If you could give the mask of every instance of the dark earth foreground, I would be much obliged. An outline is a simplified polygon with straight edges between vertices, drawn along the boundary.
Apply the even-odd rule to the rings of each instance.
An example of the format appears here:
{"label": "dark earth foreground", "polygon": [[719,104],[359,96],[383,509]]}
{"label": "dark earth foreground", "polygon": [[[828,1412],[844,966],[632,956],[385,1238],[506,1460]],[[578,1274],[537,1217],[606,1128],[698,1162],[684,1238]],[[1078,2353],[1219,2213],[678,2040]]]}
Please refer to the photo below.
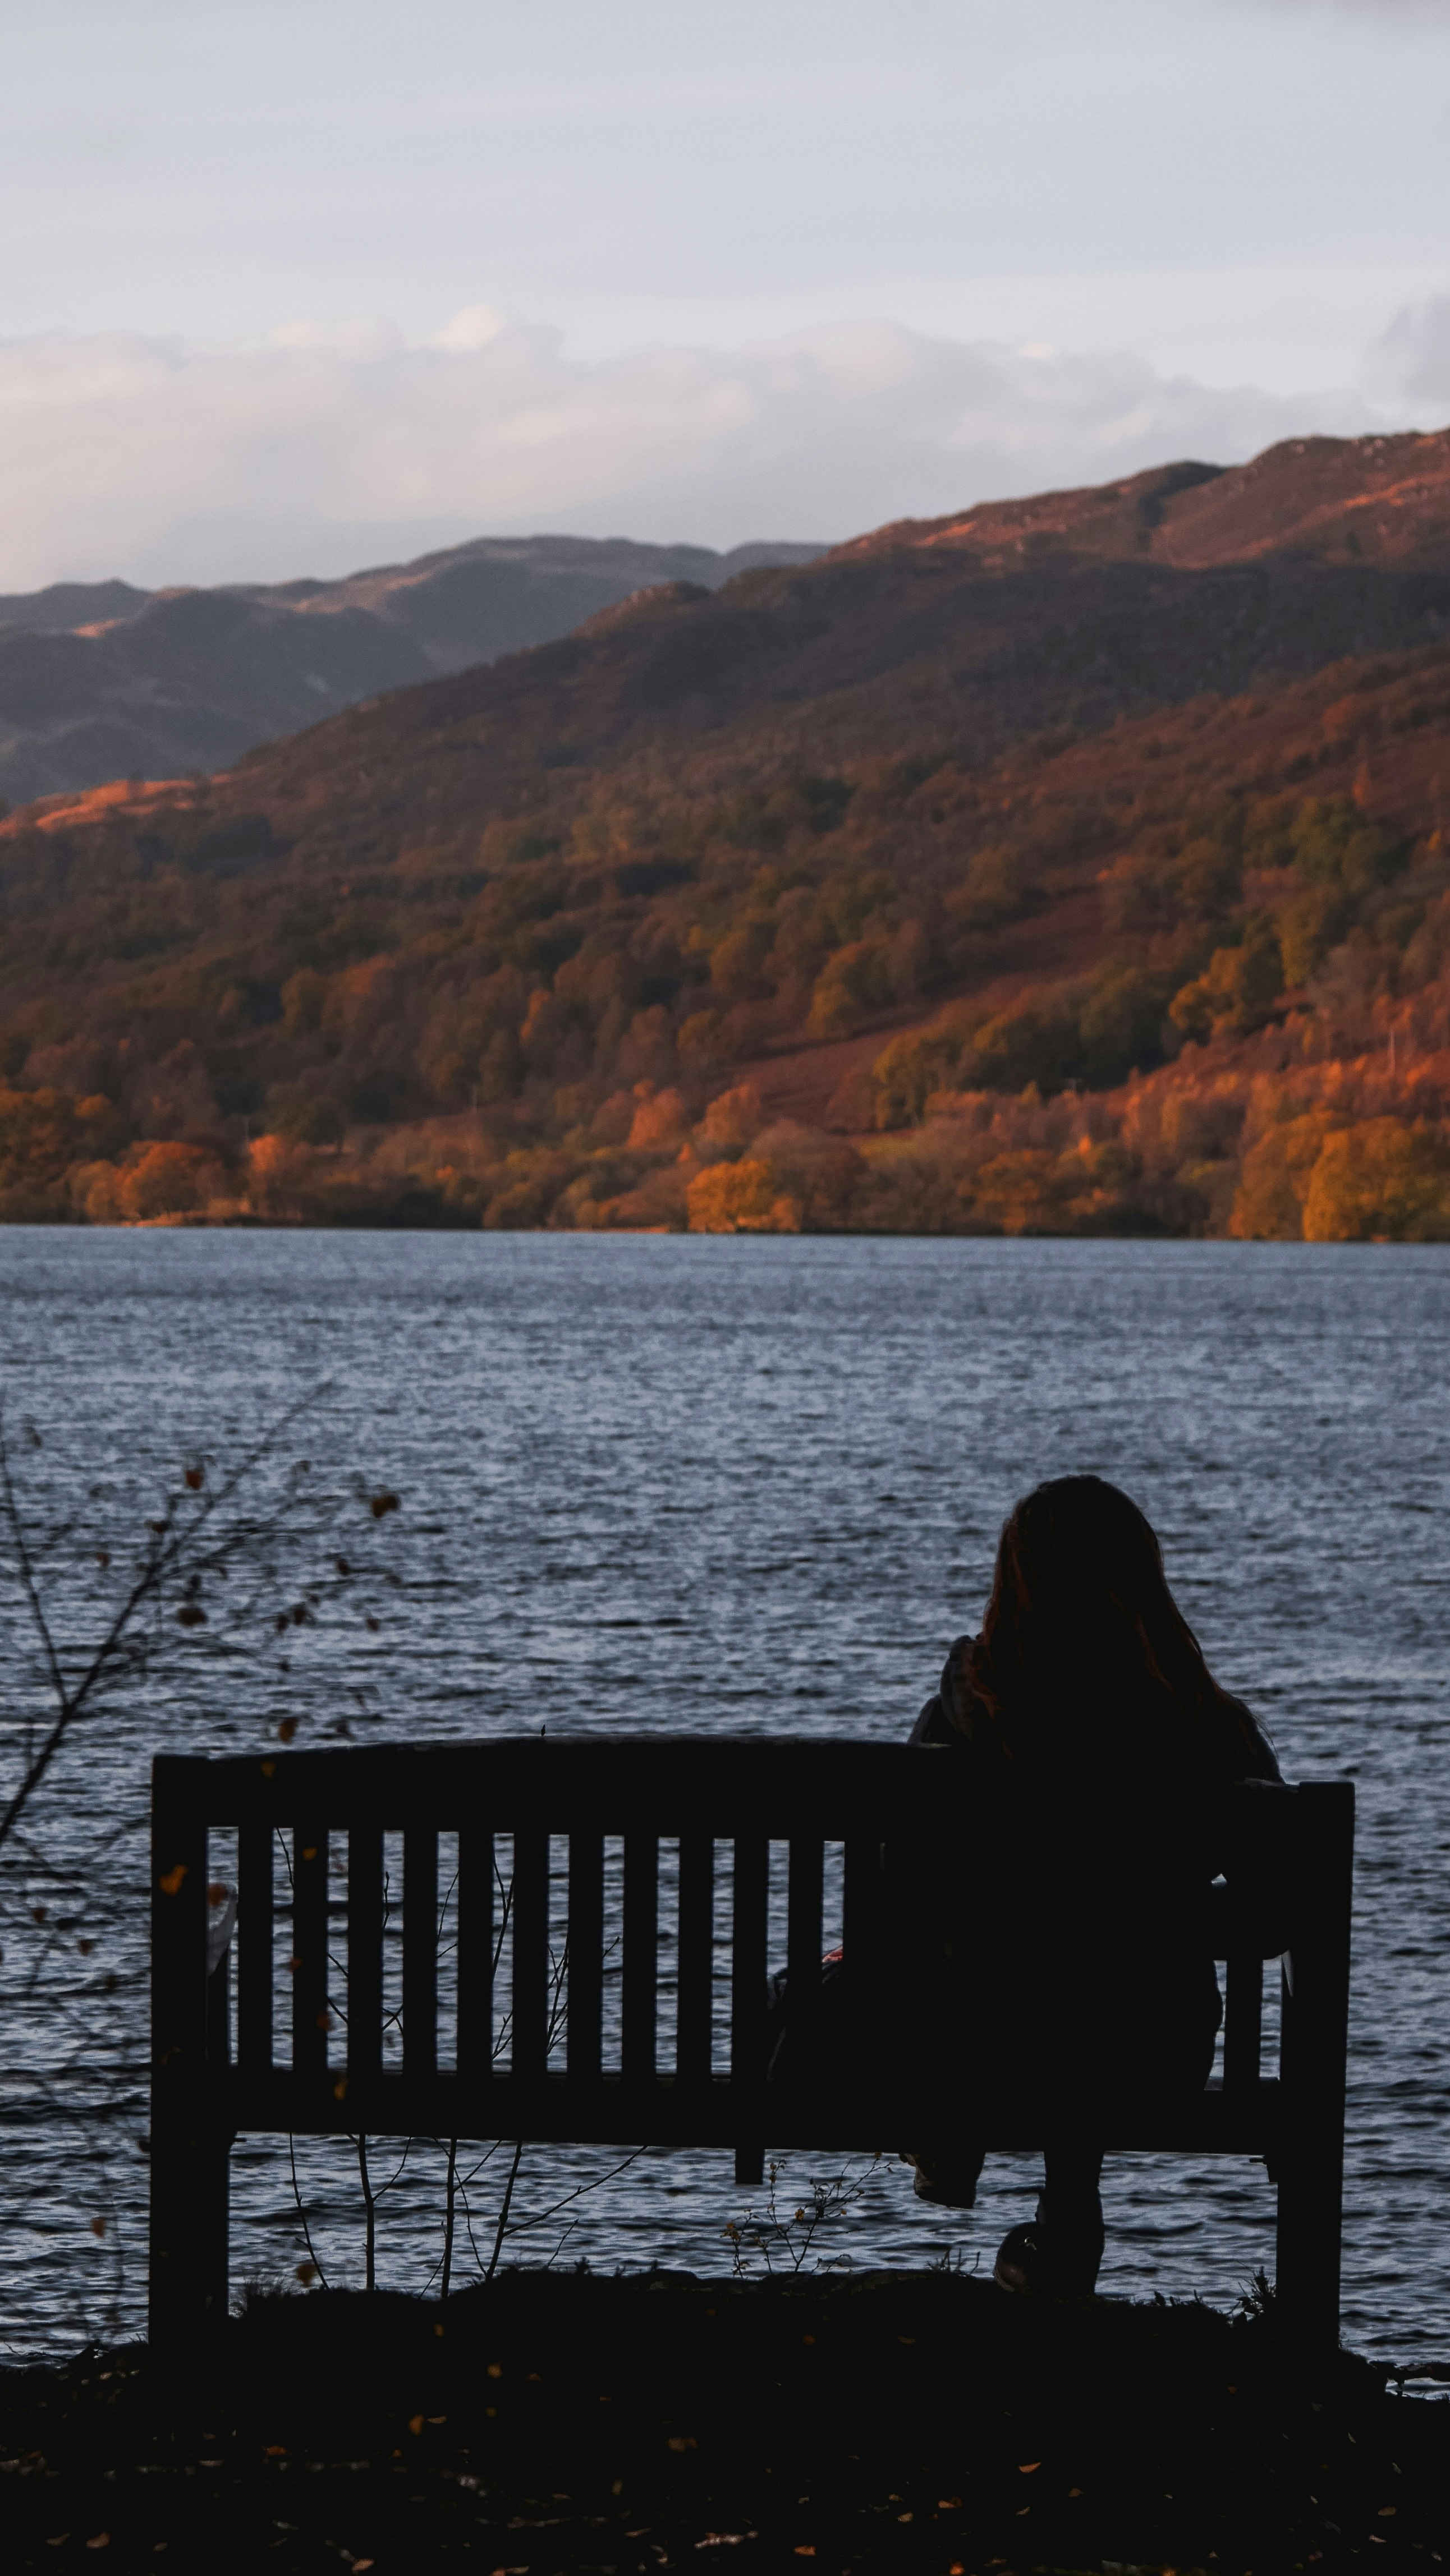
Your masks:
{"label": "dark earth foreground", "polygon": [[1268,2311],[1234,2320],[1196,2305],[1034,2304],[970,2279],[900,2273],[742,2282],[666,2274],[621,2278],[515,2273],[440,2304],[385,2294],[255,2297],[189,2368],[167,2368],[137,2344],[0,2375],[0,2558],[7,2570],[83,2564],[180,2576],[221,2567],[411,2575],[449,2565],[524,2576],[653,2576],[656,2568],[931,2570],[935,2576],[1021,2576],[1037,2570],[1331,2571],[1356,2558],[1379,2570],[1436,2563],[1450,2544],[1450,2405],[1400,2393],[1384,2369],[1348,2354],[1297,2357]]}

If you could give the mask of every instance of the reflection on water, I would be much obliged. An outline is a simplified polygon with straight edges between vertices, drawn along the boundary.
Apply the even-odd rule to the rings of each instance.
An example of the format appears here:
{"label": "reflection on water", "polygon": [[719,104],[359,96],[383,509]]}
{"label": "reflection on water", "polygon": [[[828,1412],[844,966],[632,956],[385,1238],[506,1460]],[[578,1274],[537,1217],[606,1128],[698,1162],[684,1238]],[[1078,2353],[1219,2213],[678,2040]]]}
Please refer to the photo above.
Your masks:
{"label": "reflection on water", "polygon": [[[9,1232],[2,1237],[8,1400],[45,1438],[23,1462],[40,1497],[99,1483],[96,1513],[194,1447],[230,1455],[325,1378],[331,1389],[304,1432],[319,1479],[383,1478],[404,1500],[380,1534],[379,1624],[301,1632],[288,1664],[169,1648],[150,1681],[68,1753],[35,1817],[23,1892],[48,1918],[7,1923],[0,2330],[13,2351],[72,2340],[109,2311],[137,2321],[143,2291],[145,2006],[140,1822],[151,1750],[249,1748],[297,1715],[300,1743],[556,1730],[710,1728],[889,1736],[910,1726],[952,1634],[977,1621],[1000,1517],[1037,1476],[1090,1467],[1127,1485],[1163,1532],[1171,1576],[1220,1676],[1265,1718],[1291,1776],[1353,1775],[1361,1796],[1345,2315],[1350,2338],[1402,2358],[1441,2349],[1450,2260],[1439,2215],[1449,2182],[1444,1607],[1450,1254],[1433,1248],[555,1237]],[[586,2149],[527,2153],[512,2204],[514,2258],[720,2268],[743,2203],[725,2156],[646,2153],[601,2187],[572,2195],[618,2159]],[[1261,2167],[1119,2158],[1108,2169],[1108,2291],[1231,2298],[1272,2250],[1272,2195]],[[991,2164],[974,2214],[914,2203],[906,2169],[884,2160],[821,2247],[856,2261],[980,2260],[1030,2204],[1031,2168]],[[373,2145],[382,2278],[421,2283],[441,2252],[442,2151]],[[306,2255],[285,2142],[247,2140],[235,2154],[235,2273],[289,2273]],[[353,2149],[307,2144],[296,2161],[313,2247],[334,2280],[362,2277],[361,2195]],[[65,2085],[38,2082],[55,2049],[25,1984],[45,1946],[86,2042]],[[488,2260],[510,2151],[494,2152],[469,2183],[456,2266]],[[12,1681],[3,1722],[12,1748],[31,1704]],[[793,2209],[812,2165],[795,2158],[780,2186]],[[56,1891],[56,1861],[73,1864],[80,1889]]]}

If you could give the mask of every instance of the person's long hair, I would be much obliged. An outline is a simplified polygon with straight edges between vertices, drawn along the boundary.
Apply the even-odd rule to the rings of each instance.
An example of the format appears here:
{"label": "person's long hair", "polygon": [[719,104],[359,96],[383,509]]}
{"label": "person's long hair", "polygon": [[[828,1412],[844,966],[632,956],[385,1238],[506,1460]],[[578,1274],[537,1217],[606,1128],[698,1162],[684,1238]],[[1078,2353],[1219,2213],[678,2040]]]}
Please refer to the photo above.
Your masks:
{"label": "person's long hair", "polygon": [[1259,1746],[1249,1712],[1214,1680],[1197,1639],[1170,1593],[1156,1532],[1127,1494],[1096,1475],[1045,1481],[1018,1503],[1002,1529],[992,1592],[972,1666],[973,1696],[982,1704],[1007,1758],[1101,1777],[1145,1761],[1206,1779],[1229,1777]]}

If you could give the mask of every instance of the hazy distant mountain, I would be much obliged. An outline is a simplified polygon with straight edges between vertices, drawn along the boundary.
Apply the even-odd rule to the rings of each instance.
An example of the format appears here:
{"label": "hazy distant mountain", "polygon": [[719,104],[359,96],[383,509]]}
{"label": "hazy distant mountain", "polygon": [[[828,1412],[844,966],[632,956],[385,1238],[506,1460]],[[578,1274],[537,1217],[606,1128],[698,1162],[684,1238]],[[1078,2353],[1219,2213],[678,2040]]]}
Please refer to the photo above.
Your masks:
{"label": "hazy distant mountain", "polygon": [[809,544],[747,544],[729,551],[544,535],[519,539],[486,539],[336,580],[147,592],[120,581],[57,584],[32,594],[0,596],[0,794],[13,803],[135,774],[158,778],[225,766],[250,748],[373,695],[558,638],[644,587],[683,580],[711,591],[745,569],[807,564],[824,550]]}

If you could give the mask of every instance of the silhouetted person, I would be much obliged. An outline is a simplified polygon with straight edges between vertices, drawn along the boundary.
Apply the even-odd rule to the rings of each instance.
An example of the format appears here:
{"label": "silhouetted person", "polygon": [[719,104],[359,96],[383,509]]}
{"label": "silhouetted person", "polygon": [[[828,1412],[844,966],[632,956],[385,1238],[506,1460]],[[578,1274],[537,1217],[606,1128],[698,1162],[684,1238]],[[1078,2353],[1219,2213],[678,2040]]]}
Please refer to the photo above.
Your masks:
{"label": "silhouetted person", "polygon": [[[1035,2221],[1011,2229],[996,2258],[995,2277],[1005,2289],[1088,2295],[1103,2253],[1100,2102],[1133,2083],[1202,2090],[1222,2015],[1207,1920],[1206,1890],[1223,1861],[1218,1793],[1236,1781],[1280,1779],[1275,1755],[1247,1706],[1217,1685],[1167,1585],[1155,1531],[1125,1493],[1094,1475],[1045,1482],[1018,1504],[1005,1524],[981,1635],[957,1640],[911,1742],[952,1746],[973,1769],[974,1847],[931,1900],[933,1951],[948,1962],[932,2008],[954,2018],[970,2087],[1002,2088],[1043,2104],[1046,2179]],[[916,2191],[926,2199],[970,2207],[985,2151],[969,2131],[914,2154]]]}

